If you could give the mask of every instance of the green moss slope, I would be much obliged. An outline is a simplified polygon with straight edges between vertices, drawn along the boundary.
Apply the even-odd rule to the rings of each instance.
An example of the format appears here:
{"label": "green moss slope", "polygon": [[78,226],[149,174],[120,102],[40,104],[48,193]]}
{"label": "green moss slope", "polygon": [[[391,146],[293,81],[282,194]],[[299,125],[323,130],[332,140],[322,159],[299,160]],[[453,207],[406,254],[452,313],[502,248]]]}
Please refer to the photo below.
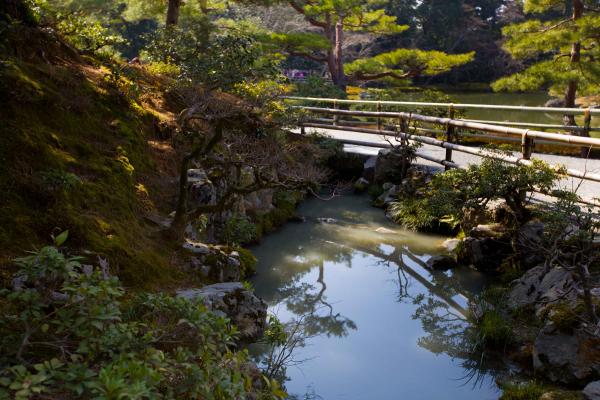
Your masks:
{"label": "green moss slope", "polygon": [[[156,233],[156,229],[144,221],[144,214],[154,207],[153,196],[160,196],[149,182],[157,182],[159,173],[148,140],[155,139],[156,111],[147,109],[124,90],[149,90],[149,82],[142,81],[149,76],[138,69],[140,83],[122,78],[110,81],[111,74],[106,68],[74,62],[62,64],[28,63],[18,59],[10,59],[0,64],[0,162],[0,238],[2,277],[7,278],[11,257],[48,243],[50,233],[69,229],[70,235],[69,245],[109,258],[112,268],[128,286],[167,284],[174,274],[169,261],[171,251]],[[156,86],[150,90],[158,91]]]}

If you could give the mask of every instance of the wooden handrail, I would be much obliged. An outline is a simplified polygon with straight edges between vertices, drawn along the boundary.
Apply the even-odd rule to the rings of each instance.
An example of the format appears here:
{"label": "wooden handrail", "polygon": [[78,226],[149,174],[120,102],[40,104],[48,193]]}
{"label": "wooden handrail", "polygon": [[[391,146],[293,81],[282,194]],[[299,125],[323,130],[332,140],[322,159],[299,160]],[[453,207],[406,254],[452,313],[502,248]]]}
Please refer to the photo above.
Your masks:
{"label": "wooden handrail", "polygon": [[525,135],[533,139],[537,138],[564,143],[569,143],[591,147],[600,147],[600,139],[585,137],[544,132],[535,130],[480,123],[454,119],[428,116],[413,113],[399,112],[381,112],[365,111],[345,110],[314,107],[300,107],[305,110],[316,113],[332,114],[338,116],[342,115],[351,116],[390,118],[403,118],[409,120],[442,125],[451,125],[458,128],[462,128],[471,129],[494,133],[500,133],[508,135],[521,137]]}

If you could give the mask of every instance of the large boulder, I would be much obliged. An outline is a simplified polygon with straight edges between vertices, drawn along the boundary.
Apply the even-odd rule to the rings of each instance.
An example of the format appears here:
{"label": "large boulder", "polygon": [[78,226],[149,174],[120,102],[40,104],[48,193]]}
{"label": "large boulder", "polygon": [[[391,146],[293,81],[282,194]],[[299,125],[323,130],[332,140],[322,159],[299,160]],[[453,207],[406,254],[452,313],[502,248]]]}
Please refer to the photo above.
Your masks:
{"label": "large boulder", "polygon": [[592,382],[585,386],[582,393],[585,400],[600,400],[600,380],[599,380]]}
{"label": "large boulder", "polygon": [[188,179],[188,203],[190,210],[195,207],[214,203],[216,200],[216,189],[206,173],[203,169],[190,169],[187,171]]}
{"label": "large boulder", "polygon": [[436,255],[438,256],[433,256],[428,259],[426,263],[427,267],[432,270],[444,271],[456,268],[458,265],[454,258],[446,255]]}
{"label": "large boulder", "polygon": [[467,265],[483,272],[497,272],[506,258],[511,255],[512,249],[510,242],[503,238],[481,237],[483,238],[467,237],[462,240],[456,251],[458,264]]}
{"label": "large boulder", "polygon": [[533,362],[534,370],[537,375],[556,383],[572,386],[582,386],[591,380],[600,378],[600,337],[591,335],[582,330],[576,330],[571,334],[563,332],[550,322],[540,331],[534,343],[533,354]]}
{"label": "large boulder", "polygon": [[383,149],[379,151],[374,172],[374,183],[395,182],[399,183],[404,177],[401,175],[403,162],[403,158],[400,153],[391,149]]}
{"label": "large boulder", "polygon": [[189,259],[191,268],[196,271],[204,278],[214,282],[230,282],[237,281],[251,274],[254,271],[246,271],[244,266],[241,261],[239,253],[228,248],[220,246],[210,245],[186,239],[182,247],[191,255]]}
{"label": "large boulder", "polygon": [[361,176],[354,184],[354,188],[355,192],[360,193],[365,192],[368,188],[370,184],[370,183],[366,178],[362,177]]}
{"label": "large boulder", "polygon": [[375,174],[375,170],[377,161],[377,157],[376,156],[372,156],[368,158],[367,158],[363,166],[363,173],[362,177],[366,179],[367,181],[371,182],[374,180]]}
{"label": "large boulder", "polygon": [[517,239],[517,247],[520,257],[522,267],[526,269],[531,268],[544,262],[545,258],[538,250],[542,245],[545,225],[542,222],[530,221],[519,228]]}
{"label": "large boulder", "polygon": [[372,203],[377,207],[387,207],[391,203],[398,200],[398,196],[400,192],[400,186],[389,183],[390,184],[386,183],[383,187],[385,191]]}
{"label": "large boulder", "polygon": [[572,273],[564,269],[556,267],[547,271],[543,264],[527,271],[522,277],[512,282],[507,304],[509,308],[514,309],[526,306],[534,306],[535,310],[538,315],[550,304],[555,304],[559,301],[571,304],[575,303],[577,296],[576,286]]}
{"label": "large boulder", "polygon": [[193,300],[200,299],[209,310],[228,317],[231,321],[238,329],[240,333],[240,339],[242,342],[249,343],[259,340],[262,336],[266,327],[267,305],[263,300],[259,298],[252,292],[244,287],[242,283],[238,282],[226,282],[207,286],[197,289],[193,289],[181,290],[177,292],[177,296]]}

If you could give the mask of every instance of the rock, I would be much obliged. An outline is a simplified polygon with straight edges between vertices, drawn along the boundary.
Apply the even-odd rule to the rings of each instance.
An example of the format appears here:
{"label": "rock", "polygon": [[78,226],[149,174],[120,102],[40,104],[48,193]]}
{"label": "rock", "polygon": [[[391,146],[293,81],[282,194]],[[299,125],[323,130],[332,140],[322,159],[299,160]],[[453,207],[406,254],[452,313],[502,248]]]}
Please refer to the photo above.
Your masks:
{"label": "rock", "polygon": [[502,238],[506,233],[506,227],[499,224],[487,224],[483,225],[478,225],[471,229],[470,234],[472,237],[479,238]]}
{"label": "rock", "polygon": [[274,189],[263,189],[244,196],[244,207],[246,211],[258,213],[263,212],[267,212],[276,207],[273,205]]}
{"label": "rock", "polygon": [[376,183],[380,183],[392,181],[393,182],[399,182],[404,178],[401,174],[403,161],[403,157],[392,149],[383,149],[379,151],[376,161],[373,180]]}
{"label": "rock", "polygon": [[385,191],[387,191],[393,187],[395,185],[391,182],[386,182],[382,185],[382,189]]}
{"label": "rock", "polygon": [[510,243],[506,240],[491,238],[482,238],[466,237],[459,245],[456,252],[458,264],[469,265],[482,272],[497,272],[506,258],[511,254],[512,250]]}
{"label": "rock", "polygon": [[355,182],[354,187],[355,191],[359,193],[366,191],[370,184],[370,183],[367,179],[363,178],[360,178]]}
{"label": "rock", "polygon": [[449,256],[441,255],[436,256],[432,256],[426,263],[428,268],[432,270],[439,270],[443,271],[451,269],[456,268],[458,265],[455,259]]}
{"label": "rock", "polygon": [[563,98],[553,98],[549,100],[543,105],[546,107],[551,107],[560,108],[565,106],[565,102]]}
{"label": "rock", "polygon": [[509,308],[514,309],[525,306],[534,305],[537,314],[540,314],[547,305],[555,303],[559,301],[570,303],[574,303],[577,298],[577,290],[575,290],[575,283],[571,273],[561,268],[553,268],[546,272],[544,266],[540,265],[527,271],[522,277],[512,282],[507,304]]}
{"label": "rock", "polygon": [[490,217],[492,221],[496,223],[500,223],[504,225],[510,225],[514,219],[514,217],[510,209],[506,203],[501,203],[494,207],[490,209]]}
{"label": "rock", "polygon": [[590,335],[581,330],[575,330],[573,334],[562,333],[553,323],[548,323],[539,333],[534,343],[533,356],[533,365],[536,375],[541,376],[553,382],[570,386],[582,386],[591,379],[600,375],[600,337]]}
{"label": "rock", "polygon": [[479,225],[484,224],[490,219],[488,213],[485,209],[478,209],[463,207],[462,210],[462,216],[461,220],[465,231],[467,231]]}
{"label": "rock", "polygon": [[375,169],[377,160],[377,156],[371,156],[364,162],[363,171],[363,176],[367,181],[371,182],[374,180],[375,174]]}
{"label": "rock", "polygon": [[207,308],[212,311],[221,314],[226,315],[238,329],[240,333],[240,337],[243,342],[253,342],[261,338],[264,332],[266,326],[267,304],[253,293],[245,288],[240,282],[228,282],[211,285],[198,289],[190,289],[178,291],[177,296],[189,299],[201,299]]}
{"label": "rock", "polygon": [[187,239],[186,239],[182,247],[187,250],[195,254],[205,255],[210,253],[212,251],[211,250],[209,246],[203,243],[194,241]]}
{"label": "rock", "polygon": [[[374,205],[380,207],[387,207],[391,203],[397,200],[400,192],[400,186],[391,184],[388,185],[384,183],[384,192],[374,201]],[[387,190],[385,187],[387,186]]]}
{"label": "rock", "polygon": [[224,251],[218,246],[211,246],[187,239],[182,247],[194,254],[190,259],[190,265],[193,269],[198,271],[203,277],[215,282],[224,282],[239,281],[242,277],[240,255],[235,251],[228,253]]}
{"label": "rock", "polygon": [[376,229],[375,228],[375,232],[382,234],[396,234],[397,232],[393,230],[385,228],[386,227],[380,227]]}
{"label": "rock", "polygon": [[446,240],[442,243],[442,247],[446,249],[449,253],[454,253],[461,242],[461,239],[452,238]]}
{"label": "rock", "polygon": [[206,172],[201,169],[190,169],[187,171],[188,179],[188,200],[189,204],[192,209],[196,206],[209,204],[215,199],[216,191],[214,186],[208,177]]}
{"label": "rock", "polygon": [[578,391],[557,390],[553,390],[543,394],[538,400],[580,400],[581,396]]}
{"label": "rock", "polygon": [[544,262],[545,258],[536,251],[535,250],[541,246],[543,241],[544,227],[544,223],[531,221],[522,226],[519,230],[517,237],[517,246],[520,256],[521,263],[523,268],[528,269],[540,264]]}
{"label": "rock", "polygon": [[333,218],[317,218],[317,220],[319,223],[328,224],[335,224],[339,221]]}
{"label": "rock", "polygon": [[289,220],[291,222],[298,223],[302,223],[306,222],[306,217],[303,216],[298,214],[295,214],[291,216]]}
{"label": "rock", "polygon": [[586,385],[582,392],[584,400],[600,400],[600,380],[597,380]]}

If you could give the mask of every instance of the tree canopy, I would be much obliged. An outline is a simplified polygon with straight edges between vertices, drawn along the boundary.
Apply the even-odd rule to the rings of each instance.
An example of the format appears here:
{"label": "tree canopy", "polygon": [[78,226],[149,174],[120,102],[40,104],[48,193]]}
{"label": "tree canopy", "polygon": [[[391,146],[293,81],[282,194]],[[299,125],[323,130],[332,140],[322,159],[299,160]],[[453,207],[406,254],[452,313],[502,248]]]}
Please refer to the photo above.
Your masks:
{"label": "tree canopy", "polygon": [[[598,28],[600,24],[600,15],[597,1],[526,0],[524,4],[524,11],[535,16],[523,22],[504,27],[503,33],[506,38],[505,49],[516,59],[524,60],[528,65],[523,71],[500,79],[493,84],[494,90],[528,91],[547,88],[554,96],[564,95],[564,106],[574,107],[576,94],[585,95],[596,94],[600,89],[600,65],[598,61],[600,54],[600,37]],[[558,14],[559,18],[543,18],[549,14]],[[566,122],[574,124],[573,117],[568,117]]]}
{"label": "tree canopy", "polygon": [[347,33],[363,33],[377,37],[402,33],[410,26],[398,24],[395,16],[387,14],[381,2],[372,0],[356,0],[334,1],[330,0],[308,1],[299,1],[293,0],[288,3],[299,14],[319,33],[309,32],[275,33],[271,35],[272,42],[276,43],[288,54],[307,58],[313,61],[326,64],[332,81],[343,89],[348,82],[364,81],[387,78],[396,79],[406,79],[425,74],[431,75],[449,70],[453,67],[465,64],[473,59],[473,54],[465,54],[454,56],[448,56],[440,52],[429,52],[417,50],[397,49],[371,57],[364,57],[357,60],[348,60],[344,53]]}

